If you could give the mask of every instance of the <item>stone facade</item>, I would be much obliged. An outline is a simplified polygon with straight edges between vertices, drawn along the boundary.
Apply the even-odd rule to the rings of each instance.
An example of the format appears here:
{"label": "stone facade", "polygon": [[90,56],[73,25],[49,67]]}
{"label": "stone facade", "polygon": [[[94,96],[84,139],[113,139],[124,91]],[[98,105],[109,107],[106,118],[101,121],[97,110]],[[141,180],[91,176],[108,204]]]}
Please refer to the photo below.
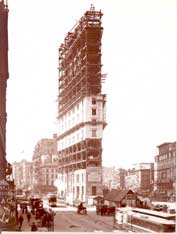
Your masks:
{"label": "stone facade", "polygon": [[27,160],[22,160],[19,162],[14,162],[12,165],[13,177],[15,182],[16,188],[16,190],[20,189],[27,190],[31,190],[32,178],[32,162],[28,162]]}
{"label": "stone facade", "polygon": [[134,165],[132,168],[127,171],[127,175],[125,178],[125,183],[126,189],[130,189],[136,192],[140,195],[146,196],[150,195],[153,189],[154,168],[154,164],[152,163],[141,163]]}
{"label": "stone facade", "polygon": [[176,196],[176,142],[167,142],[157,146],[158,150],[158,155],[155,156],[155,176],[154,189],[154,193],[156,197],[162,200],[171,200],[169,199],[175,200]]}
{"label": "stone facade", "polygon": [[55,186],[54,183],[57,178],[58,168],[58,164],[57,145],[56,136],[54,133],[54,138],[52,139],[48,139],[46,138],[42,139],[36,144],[32,159],[33,167],[32,177],[33,191],[36,192],[47,194],[49,192],[57,191]]}

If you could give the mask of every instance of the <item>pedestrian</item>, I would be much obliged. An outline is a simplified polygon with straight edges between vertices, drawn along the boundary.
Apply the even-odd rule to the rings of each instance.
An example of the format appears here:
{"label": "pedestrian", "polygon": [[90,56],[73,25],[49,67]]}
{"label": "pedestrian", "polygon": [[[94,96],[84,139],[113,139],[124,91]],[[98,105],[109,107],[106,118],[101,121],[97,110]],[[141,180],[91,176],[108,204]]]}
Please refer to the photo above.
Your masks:
{"label": "pedestrian", "polygon": [[53,221],[49,220],[47,222],[48,231],[52,231],[52,222]]}
{"label": "pedestrian", "polygon": [[31,216],[30,212],[28,212],[26,216],[27,216],[28,224],[30,222]]}
{"label": "pedestrian", "polygon": [[48,230],[49,231],[51,231],[51,218],[50,213],[47,213],[46,218],[46,222]]}
{"label": "pedestrian", "polygon": [[23,223],[23,221],[24,219],[22,214],[21,213],[18,220],[19,222],[19,229],[20,231]]}
{"label": "pedestrian", "polygon": [[27,206],[26,204],[24,208],[25,213],[26,215],[28,211]]}
{"label": "pedestrian", "polygon": [[31,231],[37,231],[37,227],[35,223],[33,222],[31,226]]}
{"label": "pedestrian", "polygon": [[47,214],[44,214],[42,218],[42,226],[45,226],[47,222]]}
{"label": "pedestrian", "polygon": [[48,231],[54,231],[54,213],[55,212],[51,211],[47,214],[47,223]]}
{"label": "pedestrian", "polygon": [[16,216],[16,224],[18,224],[18,209],[17,208],[18,208],[16,204],[16,213],[15,212]]}

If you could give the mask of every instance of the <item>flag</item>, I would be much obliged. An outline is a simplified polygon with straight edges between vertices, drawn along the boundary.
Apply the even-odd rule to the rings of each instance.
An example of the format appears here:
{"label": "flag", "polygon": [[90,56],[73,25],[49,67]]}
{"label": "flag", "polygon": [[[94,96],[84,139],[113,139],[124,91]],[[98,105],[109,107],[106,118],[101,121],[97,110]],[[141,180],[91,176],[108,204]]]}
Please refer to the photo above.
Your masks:
{"label": "flag", "polygon": [[102,79],[105,79],[106,78],[108,73],[105,73],[101,75]]}

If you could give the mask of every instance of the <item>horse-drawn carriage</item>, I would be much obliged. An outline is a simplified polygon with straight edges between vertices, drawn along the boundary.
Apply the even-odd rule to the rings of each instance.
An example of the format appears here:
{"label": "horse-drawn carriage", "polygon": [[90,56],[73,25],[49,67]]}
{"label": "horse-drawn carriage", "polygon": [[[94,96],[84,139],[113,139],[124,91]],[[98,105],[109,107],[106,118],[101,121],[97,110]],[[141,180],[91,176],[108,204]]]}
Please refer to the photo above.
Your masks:
{"label": "horse-drawn carriage", "polygon": [[80,214],[87,214],[87,210],[85,206],[84,207],[83,202],[81,202],[77,208],[77,213]]}
{"label": "horse-drawn carriage", "polygon": [[96,212],[98,215],[107,216],[114,216],[115,212],[115,206],[110,206],[102,204],[100,204],[96,206]]}

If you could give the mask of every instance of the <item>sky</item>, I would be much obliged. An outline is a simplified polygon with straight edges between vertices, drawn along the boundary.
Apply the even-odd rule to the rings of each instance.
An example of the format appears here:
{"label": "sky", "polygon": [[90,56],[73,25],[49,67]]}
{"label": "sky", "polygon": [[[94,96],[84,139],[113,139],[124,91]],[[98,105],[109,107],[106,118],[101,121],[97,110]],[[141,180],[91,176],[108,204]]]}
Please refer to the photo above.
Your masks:
{"label": "sky", "polygon": [[8,0],[9,20],[8,24],[9,42],[9,79],[7,85],[7,130],[6,141],[7,160],[11,162],[18,161],[22,159],[31,160],[35,146],[41,138],[52,138],[54,133],[58,133],[57,112],[58,78],[58,48],[63,41],[67,33],[89,8],[92,3],[96,10],[103,11],[102,25],[104,29],[102,40],[102,73],[107,73],[106,81],[103,85],[103,91],[107,96],[107,124],[103,136],[103,165],[129,168],[133,163],[146,162],[154,162],[154,156],[158,153],[157,146],[165,142],[176,142],[176,0],[72,0],[50,0]]}

